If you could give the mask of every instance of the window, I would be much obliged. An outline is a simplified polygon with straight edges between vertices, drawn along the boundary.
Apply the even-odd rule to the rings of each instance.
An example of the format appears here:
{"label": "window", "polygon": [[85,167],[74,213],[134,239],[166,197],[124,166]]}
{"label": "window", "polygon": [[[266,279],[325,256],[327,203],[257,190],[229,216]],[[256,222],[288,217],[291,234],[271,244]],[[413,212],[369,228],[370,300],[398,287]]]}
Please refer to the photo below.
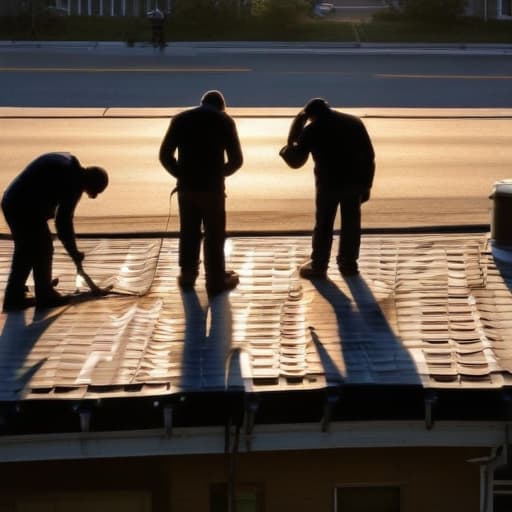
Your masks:
{"label": "window", "polygon": [[508,16],[506,17],[512,16],[512,4],[511,0],[502,0],[501,5],[501,15],[504,16]]}
{"label": "window", "polygon": [[[243,484],[239,484],[236,488],[236,512],[263,512],[263,489],[261,485]],[[227,484],[216,484],[211,486],[210,491],[210,512],[225,512],[228,508],[228,488]]]}
{"label": "window", "polygon": [[335,501],[335,512],[400,512],[400,488],[397,486],[356,486],[352,487],[342,487],[336,488]]}
{"label": "window", "polygon": [[494,503],[493,512],[508,512],[512,511],[512,481],[508,480],[494,480]]}

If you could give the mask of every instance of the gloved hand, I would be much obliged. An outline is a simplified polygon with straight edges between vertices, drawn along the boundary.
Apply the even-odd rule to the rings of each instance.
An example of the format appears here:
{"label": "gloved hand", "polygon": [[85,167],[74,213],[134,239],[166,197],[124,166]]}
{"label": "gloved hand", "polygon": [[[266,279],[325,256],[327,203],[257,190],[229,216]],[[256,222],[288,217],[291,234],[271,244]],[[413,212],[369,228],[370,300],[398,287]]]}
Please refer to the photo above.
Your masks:
{"label": "gloved hand", "polygon": [[368,188],[369,189],[364,189],[361,194],[361,203],[363,203],[367,202],[370,198],[370,189]]}
{"label": "gloved hand", "polygon": [[113,286],[106,288],[101,288],[97,285],[84,269],[82,263],[85,256],[83,252],[77,251],[76,255],[72,255],[76,266],[77,272],[82,278],[85,282],[93,294],[98,295],[106,295],[111,292]]}
{"label": "gloved hand", "polygon": [[297,142],[302,131],[307,121],[308,117],[306,113],[302,109],[296,116],[293,121],[289,131],[288,140],[288,145],[292,145]]}

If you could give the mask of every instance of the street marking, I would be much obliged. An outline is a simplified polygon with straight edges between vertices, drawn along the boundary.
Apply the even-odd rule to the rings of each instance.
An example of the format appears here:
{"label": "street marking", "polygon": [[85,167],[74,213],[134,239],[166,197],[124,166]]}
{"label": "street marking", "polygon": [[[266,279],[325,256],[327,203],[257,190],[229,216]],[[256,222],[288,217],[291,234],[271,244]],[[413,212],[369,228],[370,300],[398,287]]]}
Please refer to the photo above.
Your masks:
{"label": "street marking", "polygon": [[253,71],[249,68],[215,68],[211,67],[201,68],[179,68],[175,67],[161,68],[68,68],[24,67],[0,67],[0,72],[53,72],[92,73],[201,73],[205,72],[234,73],[241,73]]}
{"label": "street marking", "polygon": [[429,75],[425,74],[376,74],[375,76],[378,78],[394,78],[417,79],[439,79],[462,80],[512,80],[512,75],[447,75],[433,74]]}
{"label": "street marking", "polygon": [[[189,68],[170,67],[162,68],[91,68],[23,67],[5,67],[0,67],[0,72],[69,73],[206,73],[210,72],[217,73],[246,73],[254,71],[250,68],[223,68],[219,67]],[[452,75],[430,74],[386,74],[381,73],[373,75],[377,78],[388,79],[438,79],[461,80],[512,80],[512,75]],[[283,71],[284,74],[330,74],[353,75],[354,73],[350,72],[331,70],[317,71],[312,73],[303,71]]]}

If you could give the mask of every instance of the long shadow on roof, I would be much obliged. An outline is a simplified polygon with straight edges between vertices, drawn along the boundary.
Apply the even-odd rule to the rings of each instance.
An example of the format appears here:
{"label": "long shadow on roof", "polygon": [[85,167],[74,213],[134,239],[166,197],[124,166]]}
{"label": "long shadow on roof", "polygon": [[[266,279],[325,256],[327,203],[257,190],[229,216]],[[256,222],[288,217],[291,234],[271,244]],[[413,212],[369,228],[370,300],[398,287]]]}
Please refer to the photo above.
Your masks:
{"label": "long shadow on roof", "polygon": [[182,374],[180,386],[185,391],[214,390],[225,390],[243,387],[237,351],[232,351],[232,314],[229,293],[222,293],[203,304],[195,290],[182,291],[181,295],[183,303],[186,324],[182,363]]}
{"label": "long shadow on roof", "polygon": [[365,280],[361,276],[345,278],[351,297],[343,291],[331,280],[313,280],[312,284],[330,307],[335,316],[337,329],[338,353],[332,344],[332,336],[325,328],[325,322],[328,315],[327,310],[318,316],[318,327],[310,324],[310,331],[326,374],[327,381],[333,384],[419,384],[420,380],[413,359],[392,330],[382,309]]}
{"label": "long shadow on roof", "polygon": [[23,398],[23,392],[35,373],[43,366],[48,358],[30,360],[30,353],[37,342],[54,321],[62,314],[63,310],[56,312],[40,312],[36,310],[30,309],[29,310],[4,314],[4,322],[0,338],[0,399],[8,401],[17,400]]}

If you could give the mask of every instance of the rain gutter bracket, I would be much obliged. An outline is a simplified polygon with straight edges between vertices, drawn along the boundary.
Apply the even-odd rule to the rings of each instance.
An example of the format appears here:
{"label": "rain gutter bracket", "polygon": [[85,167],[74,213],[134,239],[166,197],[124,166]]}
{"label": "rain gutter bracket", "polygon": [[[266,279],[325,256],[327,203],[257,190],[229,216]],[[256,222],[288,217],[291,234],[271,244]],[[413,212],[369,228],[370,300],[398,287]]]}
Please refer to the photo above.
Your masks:
{"label": "rain gutter bracket", "polygon": [[425,416],[425,424],[427,430],[431,430],[434,425],[434,410],[436,405],[438,401],[438,394],[433,390],[427,390],[425,394],[424,400]]}
{"label": "rain gutter bracket", "polygon": [[329,432],[329,425],[331,421],[334,409],[339,400],[340,400],[341,394],[339,390],[328,389],[326,393],[323,411],[323,416],[321,422],[321,432]]}
{"label": "rain gutter bracket", "polygon": [[251,451],[252,442],[256,416],[260,404],[259,399],[256,395],[250,395],[246,397],[245,406],[244,423],[244,433],[246,448],[247,451]]}

